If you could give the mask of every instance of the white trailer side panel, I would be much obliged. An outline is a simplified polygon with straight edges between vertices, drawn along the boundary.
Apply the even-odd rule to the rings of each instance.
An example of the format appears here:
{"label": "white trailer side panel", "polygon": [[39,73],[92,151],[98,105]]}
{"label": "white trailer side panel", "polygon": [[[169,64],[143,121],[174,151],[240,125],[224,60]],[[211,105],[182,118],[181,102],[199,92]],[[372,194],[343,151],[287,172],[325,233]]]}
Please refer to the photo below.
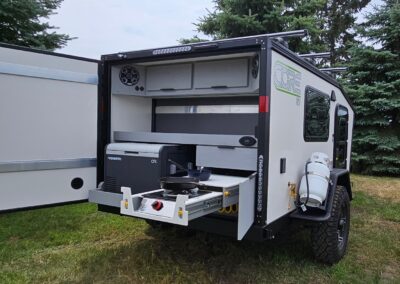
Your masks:
{"label": "white trailer side panel", "polygon": [[[88,189],[95,188],[96,174],[97,116],[97,62],[61,57],[54,54],[44,54],[0,46],[0,211],[88,199]],[[74,189],[71,183],[75,179],[73,185],[80,188]],[[79,179],[84,182],[80,187]]]}
{"label": "white trailer side panel", "polygon": [[[268,186],[267,225],[295,209],[294,202],[295,198],[290,195],[288,183],[295,183],[297,187],[304,172],[304,167],[306,162],[313,152],[322,152],[328,154],[331,160],[333,157],[333,141],[335,110],[337,104],[341,104],[349,109],[349,138],[352,134],[353,114],[348,103],[339,89],[326,81],[276,52],[272,51],[272,72],[270,106],[270,133]],[[336,102],[330,102],[330,114],[329,137],[327,142],[306,142],[303,135],[305,106],[304,102],[305,90],[308,85],[324,93],[330,95],[333,90],[336,94]],[[294,87],[298,92],[289,92],[279,87],[279,80],[286,80],[288,74],[281,74],[286,72],[281,66],[294,72],[298,77],[299,85]],[[286,158],[286,172],[281,174],[280,171],[280,162],[281,158]],[[350,161],[350,153],[351,145],[349,144],[347,155],[347,160]]]}

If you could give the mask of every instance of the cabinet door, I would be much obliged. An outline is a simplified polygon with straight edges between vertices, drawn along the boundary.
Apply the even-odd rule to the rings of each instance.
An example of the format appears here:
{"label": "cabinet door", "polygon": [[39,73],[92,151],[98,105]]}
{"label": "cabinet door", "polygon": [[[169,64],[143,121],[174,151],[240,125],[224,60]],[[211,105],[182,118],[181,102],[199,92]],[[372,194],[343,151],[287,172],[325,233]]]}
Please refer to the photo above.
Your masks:
{"label": "cabinet door", "polygon": [[218,61],[202,62],[195,63],[194,74],[194,88],[198,89],[215,88],[223,88],[246,87],[248,86],[248,58],[241,58],[239,59],[222,60]]}
{"label": "cabinet door", "polygon": [[88,189],[96,188],[97,98],[97,61],[32,50],[1,45],[0,52],[0,211],[3,211],[86,200],[88,196]]}
{"label": "cabinet door", "polygon": [[164,91],[183,90],[192,88],[192,64],[175,64],[171,65],[159,66],[147,67],[147,78],[146,87],[148,91]]}

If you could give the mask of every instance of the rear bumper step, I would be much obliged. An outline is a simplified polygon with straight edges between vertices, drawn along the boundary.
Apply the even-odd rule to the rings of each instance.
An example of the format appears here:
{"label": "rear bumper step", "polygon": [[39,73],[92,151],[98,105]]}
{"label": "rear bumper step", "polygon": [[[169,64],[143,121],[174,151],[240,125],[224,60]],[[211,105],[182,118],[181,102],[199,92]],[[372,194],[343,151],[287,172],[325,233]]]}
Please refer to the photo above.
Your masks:
{"label": "rear bumper step", "polygon": [[94,203],[119,208],[121,203],[122,198],[122,194],[120,193],[107,192],[100,189],[91,189],[93,190],[89,190],[89,194],[88,201]]}

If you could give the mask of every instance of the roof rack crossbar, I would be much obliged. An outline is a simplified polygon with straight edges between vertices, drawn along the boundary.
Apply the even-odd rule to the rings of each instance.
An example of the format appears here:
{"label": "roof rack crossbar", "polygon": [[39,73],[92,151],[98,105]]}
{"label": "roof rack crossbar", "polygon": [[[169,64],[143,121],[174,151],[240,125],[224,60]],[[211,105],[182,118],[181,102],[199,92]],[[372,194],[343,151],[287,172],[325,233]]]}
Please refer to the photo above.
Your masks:
{"label": "roof rack crossbar", "polygon": [[330,67],[328,68],[320,68],[319,70],[323,72],[327,72],[334,73],[344,72],[347,71],[348,67]]}
{"label": "roof rack crossbar", "polygon": [[332,55],[331,54],[330,52],[323,52],[319,53],[315,53],[303,54],[299,54],[300,57],[305,58],[328,58]]}
{"label": "roof rack crossbar", "polygon": [[308,31],[305,29],[301,30],[297,30],[284,32],[273,33],[269,34],[265,34],[265,36],[272,38],[282,38],[297,37],[301,37],[306,36],[308,35]]}
{"label": "roof rack crossbar", "polygon": [[[242,37],[229,38],[216,40],[200,42],[194,43],[196,44],[209,43],[211,42],[216,43],[221,42],[238,39],[247,39],[264,37],[275,38],[279,38],[279,37],[283,38],[294,37],[307,36],[308,34],[308,30],[304,29],[300,30],[298,30],[283,32],[271,33],[255,35]],[[190,44],[184,44],[187,45],[192,45]]]}

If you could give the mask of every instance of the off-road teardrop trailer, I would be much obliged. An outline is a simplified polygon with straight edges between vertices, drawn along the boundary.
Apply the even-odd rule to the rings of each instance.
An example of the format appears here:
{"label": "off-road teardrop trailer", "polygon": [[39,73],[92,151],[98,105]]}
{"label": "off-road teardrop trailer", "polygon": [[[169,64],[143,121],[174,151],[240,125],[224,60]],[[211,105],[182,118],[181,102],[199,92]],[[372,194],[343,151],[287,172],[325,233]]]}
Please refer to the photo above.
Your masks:
{"label": "off-road teardrop trailer", "polygon": [[[346,248],[349,225],[349,202],[352,196],[348,170],[349,166],[353,118],[353,110],[343,91],[336,81],[282,45],[276,38],[294,35],[297,33],[284,33],[240,38],[133,52],[127,52],[102,56],[100,69],[99,99],[98,178],[101,188],[89,191],[89,201],[99,204],[99,210],[142,218],[149,221],[176,224],[242,239],[262,240],[274,237],[277,231],[291,220],[305,220],[316,223],[313,230],[313,242],[317,258],[330,263],[340,260]],[[191,173],[190,167],[200,170],[211,169],[211,177],[205,182],[181,177]],[[300,184],[306,168],[308,173]]]}
{"label": "off-road teardrop trailer", "polygon": [[97,188],[89,189],[89,201],[98,204],[98,210],[145,219],[151,225],[166,223],[233,237],[238,239],[263,240],[274,238],[281,229],[298,222],[311,225],[313,250],[318,259],[331,264],[340,260],[346,250],[350,221],[349,209],[352,196],[349,174],[352,130],[354,115],[351,104],[340,86],[333,78],[290,50],[278,39],[298,34],[290,32],[246,37],[147,50],[104,55],[99,64],[97,144]]}

